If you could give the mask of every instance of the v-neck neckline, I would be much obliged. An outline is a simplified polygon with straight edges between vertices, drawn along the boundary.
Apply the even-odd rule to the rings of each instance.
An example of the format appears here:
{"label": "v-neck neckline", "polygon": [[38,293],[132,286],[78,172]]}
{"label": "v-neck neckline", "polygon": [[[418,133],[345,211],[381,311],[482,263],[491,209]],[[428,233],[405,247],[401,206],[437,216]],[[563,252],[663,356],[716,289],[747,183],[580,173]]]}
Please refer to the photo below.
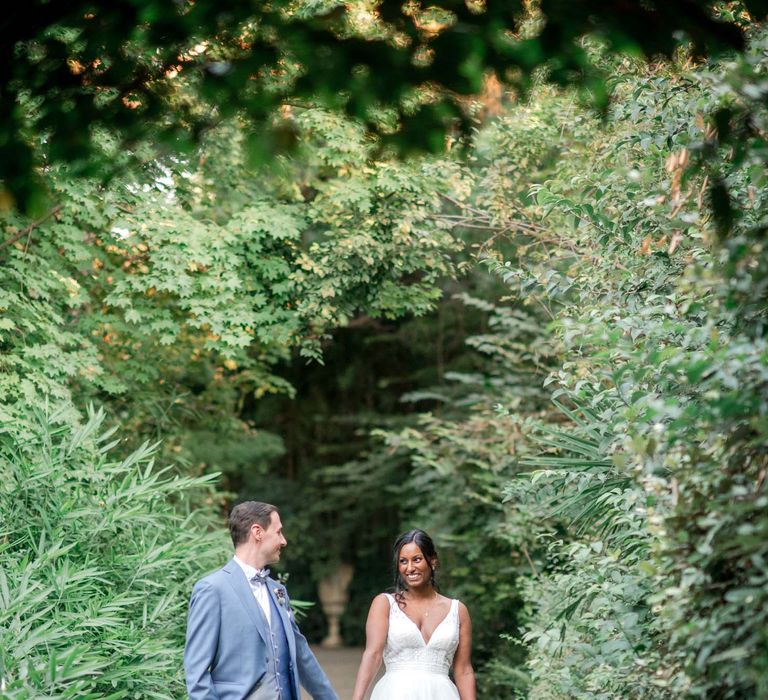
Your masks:
{"label": "v-neck neckline", "polygon": [[446,614],[442,619],[435,627],[428,640],[425,639],[423,634],[416,622],[405,613],[400,606],[396,599],[394,599],[395,605],[397,609],[413,626],[417,632],[423,643],[425,648],[428,647],[438,630],[448,618],[451,614],[455,600],[451,600],[448,612]]}

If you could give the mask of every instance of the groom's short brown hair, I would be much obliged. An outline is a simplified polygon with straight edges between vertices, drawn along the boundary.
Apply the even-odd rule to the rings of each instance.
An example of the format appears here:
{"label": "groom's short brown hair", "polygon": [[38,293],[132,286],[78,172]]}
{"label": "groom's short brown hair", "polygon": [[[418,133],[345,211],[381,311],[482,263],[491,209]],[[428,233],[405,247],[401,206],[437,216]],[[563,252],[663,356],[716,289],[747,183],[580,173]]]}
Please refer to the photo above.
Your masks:
{"label": "groom's short brown hair", "polygon": [[271,521],[271,514],[279,510],[273,505],[266,503],[254,501],[245,501],[235,506],[230,513],[228,521],[229,528],[234,547],[246,541],[251,528],[254,524],[258,524],[266,530],[269,526]]}

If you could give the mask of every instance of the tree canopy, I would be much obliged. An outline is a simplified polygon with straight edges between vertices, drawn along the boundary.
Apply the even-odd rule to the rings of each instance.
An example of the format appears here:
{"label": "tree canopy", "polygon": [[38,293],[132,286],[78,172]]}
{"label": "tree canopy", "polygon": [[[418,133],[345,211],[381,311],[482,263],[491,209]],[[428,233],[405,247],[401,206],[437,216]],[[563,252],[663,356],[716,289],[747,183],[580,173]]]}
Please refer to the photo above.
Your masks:
{"label": "tree canopy", "polygon": [[[469,122],[462,96],[478,94],[489,75],[524,91],[540,68],[554,83],[581,85],[595,105],[604,109],[610,88],[580,40],[587,35],[599,37],[614,51],[643,56],[672,55],[681,42],[689,42],[695,56],[743,48],[745,15],[730,13],[712,0],[629,0],[616,4],[592,0],[544,0],[540,3],[448,0],[424,6],[416,2],[357,2],[276,0],[268,3],[230,2],[225,7],[210,1],[174,3],[157,0],[100,4],[84,0],[71,2],[35,0],[0,23],[0,176],[3,207],[19,205],[27,211],[41,210],[44,191],[38,168],[58,162],[69,162],[85,173],[107,176],[114,171],[117,152],[144,141],[177,152],[190,148],[207,128],[239,111],[251,124],[250,146],[256,158],[289,146],[296,140],[291,120],[280,117],[278,108],[292,102],[339,108],[399,148],[442,149],[446,131],[466,128]],[[766,0],[748,0],[742,5],[757,19],[768,11]],[[102,129],[115,138],[106,151],[96,135]],[[538,22],[521,24],[533,10]]]}

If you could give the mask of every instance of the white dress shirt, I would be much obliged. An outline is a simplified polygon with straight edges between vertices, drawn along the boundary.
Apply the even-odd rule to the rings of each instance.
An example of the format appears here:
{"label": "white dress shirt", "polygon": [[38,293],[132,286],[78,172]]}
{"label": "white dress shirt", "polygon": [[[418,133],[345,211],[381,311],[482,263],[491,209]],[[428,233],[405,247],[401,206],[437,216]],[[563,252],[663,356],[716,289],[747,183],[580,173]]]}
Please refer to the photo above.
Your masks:
{"label": "white dress shirt", "polygon": [[264,614],[269,625],[271,626],[271,608],[269,598],[269,592],[266,583],[253,583],[251,580],[258,570],[242,561],[235,555],[234,560],[240,567],[244,573],[256,600],[260,606]]}

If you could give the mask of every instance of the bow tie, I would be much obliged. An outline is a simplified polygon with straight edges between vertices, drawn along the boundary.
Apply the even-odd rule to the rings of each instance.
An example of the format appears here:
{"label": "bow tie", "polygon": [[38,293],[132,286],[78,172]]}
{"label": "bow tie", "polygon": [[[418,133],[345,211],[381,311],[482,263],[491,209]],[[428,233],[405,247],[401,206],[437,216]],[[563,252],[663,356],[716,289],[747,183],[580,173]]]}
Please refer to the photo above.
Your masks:
{"label": "bow tie", "polygon": [[257,569],[254,575],[249,579],[252,584],[265,584],[270,572],[269,568],[265,568],[261,569]]}

